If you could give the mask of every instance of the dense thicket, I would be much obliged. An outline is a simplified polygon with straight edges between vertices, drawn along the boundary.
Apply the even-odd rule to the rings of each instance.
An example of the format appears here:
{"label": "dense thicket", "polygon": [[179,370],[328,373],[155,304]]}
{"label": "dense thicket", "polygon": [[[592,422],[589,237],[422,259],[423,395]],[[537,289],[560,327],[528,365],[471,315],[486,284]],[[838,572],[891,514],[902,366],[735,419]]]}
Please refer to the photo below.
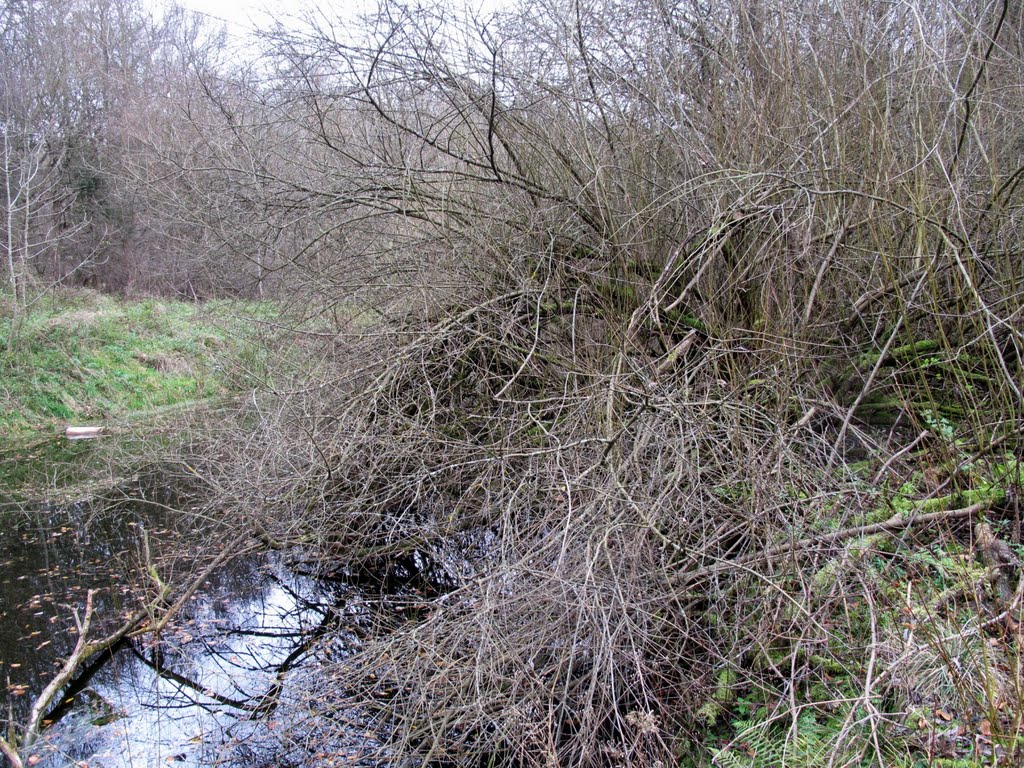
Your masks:
{"label": "dense thicket", "polygon": [[471,766],[486,760],[579,766],[715,760],[724,765],[903,765],[936,756],[936,707],[983,736],[999,759],[1018,759],[1021,719],[1019,510],[1023,334],[1020,202],[1024,147],[1015,133],[1022,109],[1024,8],[1007,0],[633,2],[544,0],[479,18],[444,7],[385,2],[358,26],[320,12],[265,37],[265,57],[251,69],[198,73],[186,125],[167,133],[149,168],[173,168],[191,228],[218,242],[216,272],[246,275],[294,302],[297,334],[326,341],[305,379],[253,403],[254,434],[224,439],[209,467],[220,495],[267,543],[311,549],[323,570],[347,576],[403,563],[402,620],[370,632],[308,681],[310,721],[292,732],[296,746],[324,755],[354,717],[372,717],[385,754]]}
{"label": "dense thicket", "polygon": [[311,682],[311,711],[344,719],[355,704],[377,710],[392,730],[391,752],[468,765],[487,758],[532,764],[650,764],[699,755],[722,733],[721,764],[897,765],[931,753],[913,713],[948,704],[962,720],[1007,735],[994,750],[1015,754],[1021,680],[1015,629],[1021,583],[1006,541],[1019,544],[1022,317],[1019,201],[1024,155],[1014,131],[1022,106],[1021,7],[1002,0],[969,3],[769,0],[588,4],[550,0],[476,20],[443,8],[386,3],[355,32],[318,13],[302,31],[272,36],[273,79],[235,137],[249,154],[239,182],[265,206],[254,236],[267,245],[293,237],[288,280],[332,344],[322,375],[259,409],[259,435],[237,449],[245,471],[223,479],[237,498],[267,500],[255,513],[268,541],[315,543],[327,568],[356,569],[409,556],[453,587],[417,599],[416,620],[364,640],[358,653]]}

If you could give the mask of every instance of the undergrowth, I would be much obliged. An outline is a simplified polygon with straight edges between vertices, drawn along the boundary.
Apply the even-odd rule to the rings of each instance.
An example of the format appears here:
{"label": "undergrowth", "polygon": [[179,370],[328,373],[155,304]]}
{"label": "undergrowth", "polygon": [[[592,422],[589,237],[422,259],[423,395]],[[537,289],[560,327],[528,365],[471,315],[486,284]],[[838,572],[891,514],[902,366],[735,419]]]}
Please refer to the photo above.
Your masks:
{"label": "undergrowth", "polygon": [[353,711],[380,727],[382,761],[451,766],[882,765],[1020,763],[1024,679],[1021,674],[1020,457],[1023,443],[1024,299],[1020,252],[1024,154],[1016,138],[1024,73],[1024,10],[1007,2],[818,3],[813,1],[627,4],[538,3],[482,21],[437,8],[386,2],[354,41],[317,19],[307,31],[275,39],[278,103],[230,130],[258,147],[268,133],[298,137],[296,155],[260,171],[268,243],[286,231],[303,241],[294,301],[326,316],[342,300],[380,311],[372,332],[341,320],[323,336],[314,377],[251,403],[254,432],[223,443],[209,489],[269,546],[302,548],[313,569],[337,578],[411,557],[444,572],[443,588],[419,589],[390,621],[369,627],[337,656],[301,679],[310,721],[278,730],[314,763],[344,739]]}

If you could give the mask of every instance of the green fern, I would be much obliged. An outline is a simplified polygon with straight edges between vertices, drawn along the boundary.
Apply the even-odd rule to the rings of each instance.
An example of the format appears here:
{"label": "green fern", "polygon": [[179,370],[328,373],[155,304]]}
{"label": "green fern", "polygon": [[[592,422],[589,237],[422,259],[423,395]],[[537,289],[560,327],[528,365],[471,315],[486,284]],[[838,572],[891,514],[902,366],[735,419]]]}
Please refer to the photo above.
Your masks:
{"label": "green fern", "polygon": [[[783,719],[769,720],[763,708],[752,719],[733,721],[735,736],[727,747],[712,751],[714,765],[720,768],[815,768],[828,762],[833,757],[841,757],[839,763],[848,766],[878,766],[877,756],[866,740],[867,733],[847,732],[848,720],[843,713],[821,718],[818,713],[808,708],[803,711],[794,726],[792,720]],[[886,765],[896,768],[910,768],[913,764],[906,755],[895,749],[887,749]]]}

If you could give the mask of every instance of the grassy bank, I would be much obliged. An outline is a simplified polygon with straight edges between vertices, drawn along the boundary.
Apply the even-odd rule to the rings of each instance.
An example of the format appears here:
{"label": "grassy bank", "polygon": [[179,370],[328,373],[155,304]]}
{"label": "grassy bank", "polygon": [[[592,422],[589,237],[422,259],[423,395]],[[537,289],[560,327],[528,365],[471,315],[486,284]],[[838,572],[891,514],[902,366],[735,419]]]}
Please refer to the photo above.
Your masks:
{"label": "grassy bank", "polygon": [[51,294],[17,323],[13,323],[9,296],[0,296],[0,434],[8,436],[56,429],[67,423],[96,422],[225,394],[244,385],[253,360],[253,319],[260,307],[237,302],[200,305],[164,299],[123,300],[86,290]]}

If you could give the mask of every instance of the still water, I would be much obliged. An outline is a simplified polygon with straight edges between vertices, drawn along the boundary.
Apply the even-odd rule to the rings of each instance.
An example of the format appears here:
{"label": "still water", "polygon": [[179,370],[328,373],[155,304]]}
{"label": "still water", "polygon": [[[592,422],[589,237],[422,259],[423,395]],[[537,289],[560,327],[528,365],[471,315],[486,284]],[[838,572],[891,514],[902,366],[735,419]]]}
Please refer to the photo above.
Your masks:
{"label": "still water", "polygon": [[[162,636],[135,638],[86,668],[51,709],[51,723],[26,757],[28,764],[49,767],[330,765],[366,761],[380,764],[375,723],[353,718],[349,741],[327,750],[310,738],[323,715],[294,682],[358,648],[362,627],[375,622],[373,602],[351,583],[313,579],[288,566],[280,553],[236,557],[211,574]],[[0,722],[24,722],[32,700],[50,680],[76,642],[74,612],[81,614],[88,589],[98,589],[93,637],[107,633],[138,606],[140,590],[153,589],[142,562],[148,560],[166,581],[175,581],[211,556],[217,538],[190,514],[187,498],[169,496],[156,476],[96,499],[59,502],[5,501],[0,509],[0,672],[4,693]]]}

